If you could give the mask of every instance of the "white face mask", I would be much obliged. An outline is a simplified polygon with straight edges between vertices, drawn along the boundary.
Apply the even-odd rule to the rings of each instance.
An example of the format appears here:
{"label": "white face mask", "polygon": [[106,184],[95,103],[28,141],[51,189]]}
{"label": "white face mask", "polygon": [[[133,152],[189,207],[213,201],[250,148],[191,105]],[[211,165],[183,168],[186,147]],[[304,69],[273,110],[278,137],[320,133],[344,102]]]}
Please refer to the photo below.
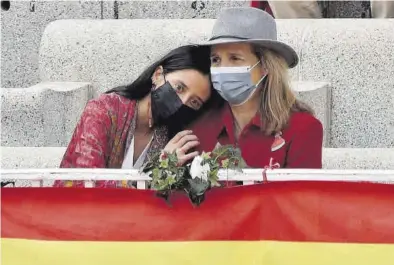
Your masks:
{"label": "white face mask", "polygon": [[224,99],[231,105],[241,105],[248,101],[262,81],[263,81],[266,76],[265,74],[257,83],[253,85],[250,71],[261,62],[259,61],[254,65],[250,67],[249,66],[239,67],[211,67],[211,77],[213,86]]}

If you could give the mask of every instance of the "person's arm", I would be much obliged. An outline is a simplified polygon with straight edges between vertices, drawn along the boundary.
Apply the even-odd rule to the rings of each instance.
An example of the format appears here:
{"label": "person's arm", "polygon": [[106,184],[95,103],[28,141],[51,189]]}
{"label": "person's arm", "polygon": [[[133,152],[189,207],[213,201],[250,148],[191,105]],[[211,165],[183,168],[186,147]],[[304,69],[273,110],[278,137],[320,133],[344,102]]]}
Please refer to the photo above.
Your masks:
{"label": "person's arm", "polygon": [[[60,165],[60,168],[106,168],[109,154],[109,132],[111,124],[111,120],[108,111],[103,100],[99,98],[88,102],[77,125]],[[84,185],[83,181],[55,181],[54,187],[83,187]]]}
{"label": "person's arm", "polygon": [[295,134],[287,152],[286,164],[285,168],[309,168],[318,169],[322,168],[322,151],[323,133],[323,129],[322,125],[319,120],[313,118],[304,125],[303,129]]}

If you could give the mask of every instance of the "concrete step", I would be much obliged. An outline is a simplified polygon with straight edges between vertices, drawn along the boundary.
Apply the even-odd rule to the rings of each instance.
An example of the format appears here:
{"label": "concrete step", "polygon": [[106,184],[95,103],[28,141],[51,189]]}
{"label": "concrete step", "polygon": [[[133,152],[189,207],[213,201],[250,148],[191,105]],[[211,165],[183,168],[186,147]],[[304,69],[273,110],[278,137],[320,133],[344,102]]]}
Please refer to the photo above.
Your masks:
{"label": "concrete step", "polygon": [[1,104],[1,146],[66,146],[70,139],[73,131],[88,100],[92,97],[91,92],[91,84],[82,82],[45,82],[29,88],[14,88],[2,89]]}
{"label": "concrete step", "polygon": [[[87,102],[92,96],[91,91],[92,87],[89,83],[71,82],[45,82],[26,89],[4,89],[1,107],[2,112],[1,119],[2,126],[1,131],[1,146],[35,147],[54,146],[66,146],[71,138],[73,132],[83,110]],[[316,112],[316,116],[321,120],[324,128],[324,146],[329,146],[329,138],[331,116],[330,115],[331,97],[329,84],[322,82],[294,82],[294,88],[298,97],[311,105]]]}

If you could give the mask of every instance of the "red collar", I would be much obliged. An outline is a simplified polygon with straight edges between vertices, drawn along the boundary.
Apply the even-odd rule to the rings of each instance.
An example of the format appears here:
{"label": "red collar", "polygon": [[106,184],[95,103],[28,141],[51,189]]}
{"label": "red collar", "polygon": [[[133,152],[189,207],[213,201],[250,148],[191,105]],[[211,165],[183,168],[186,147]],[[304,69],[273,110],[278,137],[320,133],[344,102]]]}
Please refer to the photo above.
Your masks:
{"label": "red collar", "polygon": [[[231,108],[228,104],[225,104],[221,111],[220,118],[221,116],[221,126],[219,127],[218,136],[224,131],[222,130],[226,130],[226,131],[231,140],[234,140],[234,117]],[[255,127],[260,128],[261,126],[261,118],[258,112],[246,126],[245,129],[247,129],[252,126]]]}

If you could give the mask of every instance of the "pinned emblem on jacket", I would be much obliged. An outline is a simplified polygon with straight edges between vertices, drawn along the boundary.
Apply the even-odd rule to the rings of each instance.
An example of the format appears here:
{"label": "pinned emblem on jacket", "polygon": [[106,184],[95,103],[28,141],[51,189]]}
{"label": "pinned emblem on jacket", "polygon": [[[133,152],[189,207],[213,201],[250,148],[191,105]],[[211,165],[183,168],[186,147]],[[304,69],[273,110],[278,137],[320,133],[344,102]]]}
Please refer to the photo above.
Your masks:
{"label": "pinned emblem on jacket", "polygon": [[278,150],[284,146],[285,144],[285,140],[281,137],[282,133],[283,132],[279,132],[275,134],[275,138],[273,143],[271,147],[271,151],[273,152]]}

